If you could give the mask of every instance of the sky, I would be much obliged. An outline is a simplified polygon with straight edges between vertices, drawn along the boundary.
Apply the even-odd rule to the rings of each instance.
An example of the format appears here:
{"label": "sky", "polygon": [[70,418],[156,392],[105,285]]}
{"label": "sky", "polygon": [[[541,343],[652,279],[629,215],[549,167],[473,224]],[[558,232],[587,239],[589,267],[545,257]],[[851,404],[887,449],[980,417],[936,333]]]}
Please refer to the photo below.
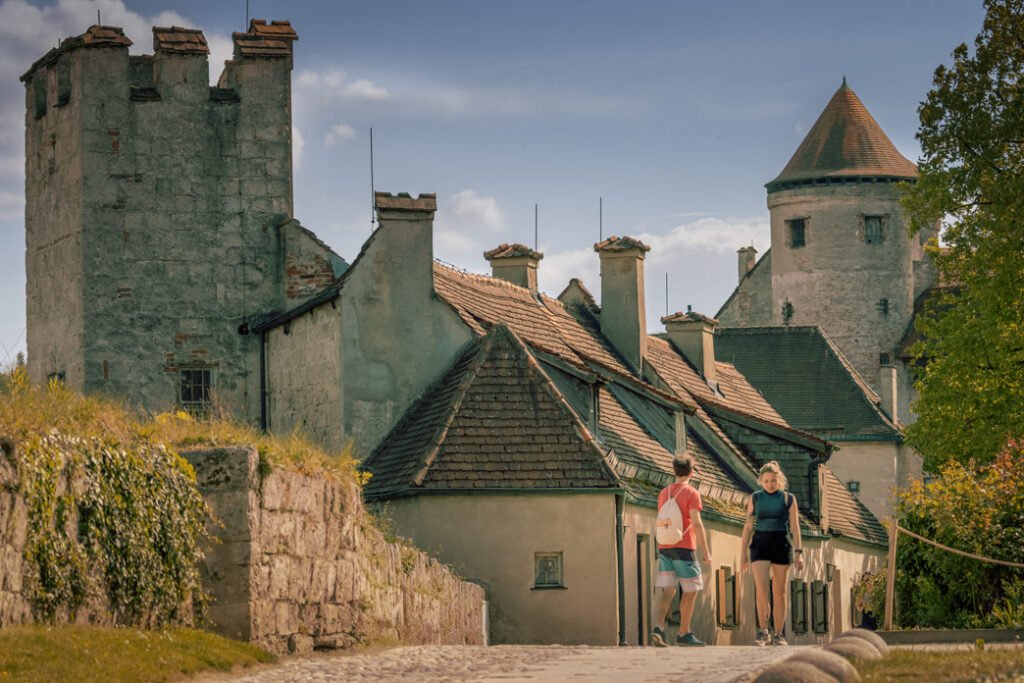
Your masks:
{"label": "sky", "polygon": [[[300,37],[294,47],[293,137],[295,217],[350,262],[371,231],[370,128],[373,132],[373,181],[377,191],[438,194],[434,256],[471,272],[490,273],[482,252],[507,241],[536,245],[545,255],[539,266],[540,289],[554,296],[575,276],[600,298],[599,263],[592,246],[601,236],[630,235],[652,246],[646,260],[647,327],[656,332],[666,311],[716,313],[737,285],[737,248],[753,244],[761,253],[770,246],[765,184],[781,171],[844,77],[905,157],[917,161],[917,109],[931,85],[933,72],[961,42],[971,43],[982,27],[982,0],[739,1],[593,0],[437,0],[427,3],[398,0],[351,0],[344,2],[248,0],[248,17],[290,21]],[[25,350],[24,196],[24,87],[17,78],[62,38],[82,34],[100,16],[103,24],[121,26],[133,41],[132,54],[152,53],[152,25],[202,28],[211,47],[211,80],[215,82],[231,52],[230,33],[246,27],[246,0],[67,0],[51,1],[0,0],[0,367]]]}

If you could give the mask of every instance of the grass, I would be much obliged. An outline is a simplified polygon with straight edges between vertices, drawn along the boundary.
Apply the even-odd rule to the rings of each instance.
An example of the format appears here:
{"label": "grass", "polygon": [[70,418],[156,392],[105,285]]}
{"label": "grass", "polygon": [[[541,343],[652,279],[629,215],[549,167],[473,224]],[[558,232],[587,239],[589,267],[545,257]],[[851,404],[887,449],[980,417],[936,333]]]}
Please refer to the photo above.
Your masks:
{"label": "grass", "polygon": [[200,631],[180,628],[155,631],[77,626],[23,626],[0,630],[0,683],[51,683],[79,681],[104,681],[110,683],[145,683],[183,680],[196,673],[209,670],[228,671],[236,667],[247,667],[274,660],[273,656],[254,646]]}
{"label": "grass", "polygon": [[861,662],[856,665],[864,683],[911,681],[927,681],[931,683],[941,683],[1020,680],[1024,675],[1024,649],[1015,648],[993,648],[981,650],[929,651],[902,649],[893,649],[890,655],[880,660]]}

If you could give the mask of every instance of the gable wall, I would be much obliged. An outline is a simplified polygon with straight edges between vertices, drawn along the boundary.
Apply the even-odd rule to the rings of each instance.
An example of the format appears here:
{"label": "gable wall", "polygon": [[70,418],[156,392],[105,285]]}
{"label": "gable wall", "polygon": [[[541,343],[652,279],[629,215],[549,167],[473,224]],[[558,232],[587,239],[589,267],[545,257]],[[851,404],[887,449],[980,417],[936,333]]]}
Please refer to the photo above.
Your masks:
{"label": "gable wall", "polygon": [[771,262],[772,256],[770,251],[763,256],[761,261],[754,270],[741,280],[734,295],[715,316],[722,327],[748,327],[772,324]]}

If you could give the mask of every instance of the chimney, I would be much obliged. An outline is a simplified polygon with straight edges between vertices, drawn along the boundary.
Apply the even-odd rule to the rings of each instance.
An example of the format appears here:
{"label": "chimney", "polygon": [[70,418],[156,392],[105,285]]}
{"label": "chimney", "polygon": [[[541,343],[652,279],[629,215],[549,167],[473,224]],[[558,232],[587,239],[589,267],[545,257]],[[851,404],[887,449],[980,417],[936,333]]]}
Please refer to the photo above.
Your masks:
{"label": "chimney", "polygon": [[752,246],[742,248],[738,250],[738,278],[741,283],[744,278],[754,267],[756,263],[757,250]]}
{"label": "chimney", "polygon": [[534,294],[538,292],[537,279],[537,270],[539,261],[543,258],[543,253],[537,252],[522,244],[503,244],[482,254],[491,264],[493,278],[502,279],[528,289]]}
{"label": "chimney", "polygon": [[387,258],[387,262],[373,263],[376,269],[387,268],[379,273],[383,286],[396,301],[401,300],[410,306],[425,305],[433,291],[433,221],[436,208],[436,194],[421,194],[415,199],[407,193],[392,194],[383,192],[375,192],[375,198],[378,226],[373,238]]}
{"label": "chimney", "polygon": [[661,322],[665,325],[669,340],[679,351],[701,374],[708,385],[714,389],[717,385],[714,346],[714,331],[719,321],[689,310],[685,313],[678,312],[662,318]]}
{"label": "chimney", "polygon": [[897,371],[896,367],[889,365],[884,365],[880,367],[879,388],[879,393],[881,400],[881,407],[886,416],[890,418],[894,423],[898,422],[898,404]]}
{"label": "chimney", "polygon": [[602,333],[607,337],[619,352],[638,373],[642,372],[642,360],[646,351],[647,332],[646,327],[643,260],[650,247],[633,238],[613,236],[594,245],[594,250],[599,254],[601,266],[601,302],[600,325]]}

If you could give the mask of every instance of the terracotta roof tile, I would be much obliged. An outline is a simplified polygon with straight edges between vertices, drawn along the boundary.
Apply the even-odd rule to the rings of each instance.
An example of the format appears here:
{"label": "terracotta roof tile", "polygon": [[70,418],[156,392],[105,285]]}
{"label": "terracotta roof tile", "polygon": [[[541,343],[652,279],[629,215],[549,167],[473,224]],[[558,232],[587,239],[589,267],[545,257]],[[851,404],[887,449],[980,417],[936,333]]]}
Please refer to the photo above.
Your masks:
{"label": "terracotta roof tile", "polygon": [[887,547],[888,541],[886,530],[876,517],[855,497],[830,469],[825,467],[825,483],[828,499],[828,525],[831,531],[840,533],[839,535]]}
{"label": "terracotta roof tile", "polygon": [[506,258],[520,258],[525,257],[539,260],[543,259],[544,254],[534,250],[525,245],[517,243],[511,244],[504,243],[493,249],[483,253],[484,258],[489,261]]}
{"label": "terracotta roof tile", "polygon": [[170,27],[153,27],[153,36],[154,50],[158,52],[169,52],[189,54],[209,54],[209,48],[203,32],[198,29],[189,29],[176,26]]}
{"label": "terracotta roof tile", "polygon": [[288,57],[292,55],[292,43],[299,38],[288,21],[274,21],[268,24],[265,20],[252,19],[247,32],[236,32],[231,35],[235,45],[235,54],[250,57]]}
{"label": "terracotta roof tile", "polygon": [[900,154],[888,137],[844,79],[843,83],[832,98],[779,176],[767,184],[769,192],[785,189],[786,184],[807,180],[849,177],[888,177],[914,180],[919,175],[916,166]]}
{"label": "terracotta roof tile", "polygon": [[33,64],[19,79],[26,82],[38,68],[49,65],[57,61],[60,55],[67,51],[80,48],[121,47],[127,48],[133,44],[120,27],[92,25],[83,34],[65,39],[61,41],[59,47],[50,50]]}
{"label": "terracotta roof tile", "polygon": [[622,237],[612,236],[594,245],[594,250],[598,252],[606,251],[608,252],[625,251],[638,249],[644,252],[650,251],[650,247],[639,240],[628,236]]}

